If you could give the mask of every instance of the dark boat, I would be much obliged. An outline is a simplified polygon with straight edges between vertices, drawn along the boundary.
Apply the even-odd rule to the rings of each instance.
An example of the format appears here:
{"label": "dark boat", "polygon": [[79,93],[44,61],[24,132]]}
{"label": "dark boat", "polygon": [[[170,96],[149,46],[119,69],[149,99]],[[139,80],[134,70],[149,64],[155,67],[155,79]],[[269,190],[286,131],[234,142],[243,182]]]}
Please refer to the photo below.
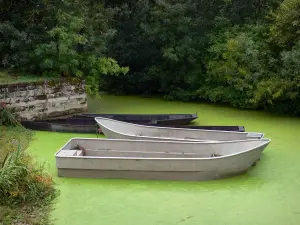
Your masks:
{"label": "dark boat", "polygon": [[[88,118],[103,117],[122,121],[127,122],[139,124],[144,124],[152,126],[161,126],[163,123],[163,126],[168,127],[186,128],[195,129],[219,130],[230,131],[234,131],[245,132],[244,126],[197,126],[185,125],[197,118],[198,118],[197,114],[93,114],[87,113],[89,114],[78,114],[73,116],[72,118]],[[182,118],[186,116],[186,119]],[[193,117],[195,119],[189,119]]]}
{"label": "dark boat", "polygon": [[131,123],[142,124],[146,125],[151,124],[175,125],[185,125],[198,118],[197,114],[78,114],[71,117],[74,118],[90,118],[94,119],[96,117],[102,117]]}
{"label": "dark boat", "polygon": [[99,133],[98,128],[98,126],[93,118],[68,118],[66,119],[53,119],[45,120],[25,121],[21,121],[21,123],[25,128],[34,130],[45,131],[61,132],[80,133]]}
{"label": "dark boat", "polygon": [[[80,118],[74,117],[76,118],[56,119],[47,120],[25,121],[21,121],[21,124],[26,128],[34,130],[47,131],[61,132],[80,133],[102,133],[93,117],[84,117]],[[237,131],[244,132],[245,128],[242,126],[190,126],[184,125],[164,124],[163,126],[168,127],[199,129],[216,130],[233,131]],[[162,126],[161,124],[146,124],[149,126]],[[138,124],[144,124],[142,123],[137,123]]]}

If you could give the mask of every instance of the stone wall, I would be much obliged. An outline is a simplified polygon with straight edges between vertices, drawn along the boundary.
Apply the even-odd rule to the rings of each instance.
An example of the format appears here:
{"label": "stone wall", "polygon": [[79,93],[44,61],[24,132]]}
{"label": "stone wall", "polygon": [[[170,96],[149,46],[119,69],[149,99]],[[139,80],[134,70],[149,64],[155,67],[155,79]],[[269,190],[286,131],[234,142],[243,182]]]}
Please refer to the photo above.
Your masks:
{"label": "stone wall", "polygon": [[20,119],[27,120],[50,118],[68,115],[69,114],[84,112],[87,110],[87,98],[84,86],[84,81],[73,78],[74,79],[66,79],[47,81],[27,83],[9,84],[0,85],[0,102],[5,102],[8,107],[20,117]]}

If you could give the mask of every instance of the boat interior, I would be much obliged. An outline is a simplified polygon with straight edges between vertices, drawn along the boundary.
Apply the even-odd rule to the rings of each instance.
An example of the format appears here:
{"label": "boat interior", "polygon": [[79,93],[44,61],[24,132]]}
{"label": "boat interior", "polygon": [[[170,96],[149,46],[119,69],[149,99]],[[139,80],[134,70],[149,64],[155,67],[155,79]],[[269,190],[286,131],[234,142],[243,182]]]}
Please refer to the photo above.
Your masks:
{"label": "boat interior", "polygon": [[113,157],[154,158],[200,158],[221,157],[223,156],[241,153],[249,150],[265,146],[271,141],[268,139],[252,140],[230,141],[210,143],[203,143],[189,142],[187,147],[187,142],[183,143],[177,143],[165,141],[123,140],[114,139],[112,140],[108,139],[80,138],[73,138],[60,149],[56,154],[57,157],[74,157],[78,156],[83,157]]}

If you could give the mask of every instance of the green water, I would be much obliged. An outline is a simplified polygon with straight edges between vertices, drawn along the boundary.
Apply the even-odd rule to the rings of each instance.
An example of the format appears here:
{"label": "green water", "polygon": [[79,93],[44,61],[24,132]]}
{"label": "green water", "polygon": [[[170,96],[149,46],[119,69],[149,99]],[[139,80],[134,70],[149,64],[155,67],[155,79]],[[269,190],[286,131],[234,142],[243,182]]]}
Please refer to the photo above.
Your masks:
{"label": "green water", "polygon": [[66,142],[73,137],[96,137],[96,135],[86,135],[43,132],[37,132],[30,149],[39,161],[47,162],[49,170],[54,177],[61,194],[57,200],[52,215],[55,224],[60,225],[66,224],[71,225],[117,225],[172,225],[176,224],[203,225],[300,225],[300,210],[299,206],[300,192],[300,119],[280,117],[261,112],[244,111],[223,107],[201,104],[191,104],[165,101],[156,99],[149,99],[134,97],[104,96],[102,100],[89,100],[89,112],[108,113],[199,113],[195,124],[244,125],[247,131],[264,132],[265,136],[273,140],[264,152],[260,162],[246,174],[228,179],[201,182],[113,180],[58,178],[56,173],[54,153]]}

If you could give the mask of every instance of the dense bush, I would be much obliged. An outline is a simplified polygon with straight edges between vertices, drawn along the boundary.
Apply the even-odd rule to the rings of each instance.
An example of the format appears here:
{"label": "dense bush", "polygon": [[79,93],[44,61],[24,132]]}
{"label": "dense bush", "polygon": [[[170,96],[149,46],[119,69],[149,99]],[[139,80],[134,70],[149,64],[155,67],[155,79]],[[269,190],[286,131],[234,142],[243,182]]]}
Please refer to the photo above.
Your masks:
{"label": "dense bush", "polygon": [[272,12],[272,22],[270,25],[270,32],[271,30],[270,36],[271,40],[272,40],[281,47],[292,48],[296,44],[299,39],[300,35],[300,13],[299,15],[300,7],[300,0],[284,0],[278,9],[277,8],[273,14]]}
{"label": "dense bush", "polygon": [[263,41],[263,35],[266,30],[264,26],[253,25],[243,27],[243,29],[233,28],[213,38],[212,43],[209,49],[210,56],[207,62],[207,72],[206,85],[199,88],[198,92],[201,93],[202,97],[214,102],[226,102],[238,107],[245,108],[251,108],[255,106],[254,97],[257,88],[257,84],[262,80],[270,76],[270,69],[275,62],[271,54],[265,41]]}
{"label": "dense bush", "polygon": [[[213,0],[209,1],[187,0],[130,0],[120,1],[70,0],[59,1],[38,0],[18,1],[14,0],[1,8],[0,43],[2,67],[22,69],[28,72],[50,76],[76,76],[86,79],[88,93],[95,94],[100,90],[109,92],[149,95],[160,95],[169,100],[205,100],[224,103],[243,108],[262,108],[286,113],[299,114],[299,65],[298,61],[300,34],[300,0]],[[111,75],[127,74],[125,76],[111,76]]]}
{"label": "dense bush", "polygon": [[[179,1],[162,0],[158,1],[138,1],[137,5],[127,4],[127,13],[130,17],[125,24],[135,24],[134,31],[138,33],[138,37],[127,35],[126,45],[121,45],[123,38],[116,36],[111,43],[118,43],[117,47],[110,49],[109,53],[125,65],[130,65],[131,71],[128,76],[122,78],[122,87],[118,85],[120,80],[113,77],[104,77],[102,88],[110,91],[117,87],[119,92],[144,94],[160,94],[171,100],[206,100],[214,102],[221,102],[242,108],[260,108],[299,115],[299,59],[299,15],[300,0],[238,1],[201,1],[185,0]],[[133,66],[130,53],[140,51],[145,43],[153,60],[146,60],[141,52],[141,60],[138,67]],[[141,19],[137,18],[139,5],[147,3],[147,11]],[[117,29],[117,33],[126,34],[126,30]],[[127,54],[115,55],[115,52],[127,52]],[[118,21],[118,26],[125,23]]]}
{"label": "dense bush", "polygon": [[33,163],[30,157],[25,153],[23,148],[19,144],[17,148],[7,154],[4,159],[1,163],[0,170],[0,201],[1,205],[14,205],[16,206],[20,204],[43,205],[44,201],[50,201],[54,199],[56,195],[56,191],[54,188],[52,178],[48,174],[44,172],[44,168],[36,167]]}
{"label": "dense bush", "polygon": [[295,114],[300,115],[300,60],[299,62],[300,54],[300,40],[291,50],[285,50],[280,53],[277,69],[276,73],[273,73],[271,77],[266,77],[262,81],[258,83],[258,87],[255,93],[255,100],[260,105],[273,110],[283,113],[291,113]]}
{"label": "dense bush", "polygon": [[2,3],[1,7],[2,13],[0,29],[0,45],[2,66],[9,68],[15,68],[32,73],[45,76],[74,76],[82,78],[86,80],[88,94],[97,94],[101,75],[114,75],[125,74],[129,71],[127,67],[120,67],[115,60],[105,56],[103,53],[106,48],[106,39],[113,34],[113,29],[110,29],[109,24],[112,12],[109,8],[105,9],[103,4],[95,2],[91,0],[79,1],[73,1],[69,0],[61,1],[51,1],[45,0],[31,1],[18,1],[14,0],[9,4]]}

